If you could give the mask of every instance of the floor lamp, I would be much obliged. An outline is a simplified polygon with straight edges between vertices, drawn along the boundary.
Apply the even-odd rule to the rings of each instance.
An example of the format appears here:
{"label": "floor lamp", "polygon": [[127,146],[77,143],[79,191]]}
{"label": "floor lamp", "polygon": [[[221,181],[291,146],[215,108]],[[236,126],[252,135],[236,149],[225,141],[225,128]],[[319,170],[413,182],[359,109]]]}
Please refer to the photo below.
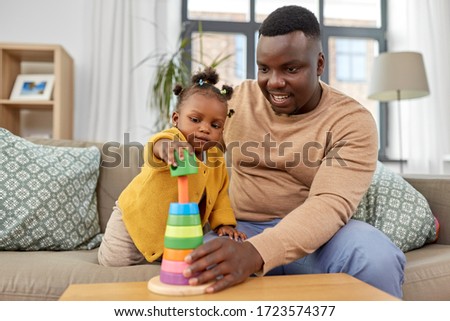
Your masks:
{"label": "floor lamp", "polygon": [[372,71],[371,79],[369,85],[369,94],[367,98],[384,102],[396,100],[398,109],[399,143],[400,173],[403,174],[403,165],[401,115],[400,100],[418,98],[429,95],[429,90],[425,68],[422,55],[416,52],[388,52],[381,54],[375,58]]}

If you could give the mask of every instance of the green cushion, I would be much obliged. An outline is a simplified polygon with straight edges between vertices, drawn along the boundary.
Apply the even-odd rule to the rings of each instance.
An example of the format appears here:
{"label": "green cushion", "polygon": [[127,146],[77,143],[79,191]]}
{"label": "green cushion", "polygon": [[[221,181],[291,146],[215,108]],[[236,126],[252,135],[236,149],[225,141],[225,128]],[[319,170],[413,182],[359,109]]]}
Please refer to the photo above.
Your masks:
{"label": "green cushion", "polygon": [[380,162],[378,162],[376,170],[374,174],[372,182],[367,192],[364,196],[355,213],[352,219],[362,220],[374,226],[383,232],[404,252],[419,248],[426,244],[436,240],[436,225],[435,220],[428,203],[424,196],[417,191],[399,175],[391,171]]}
{"label": "green cushion", "polygon": [[99,173],[100,152],[96,147],[82,148],[45,146],[34,144],[5,130],[0,127],[0,250],[58,250],[89,249],[99,246],[101,239],[97,207],[97,200],[95,191]]}

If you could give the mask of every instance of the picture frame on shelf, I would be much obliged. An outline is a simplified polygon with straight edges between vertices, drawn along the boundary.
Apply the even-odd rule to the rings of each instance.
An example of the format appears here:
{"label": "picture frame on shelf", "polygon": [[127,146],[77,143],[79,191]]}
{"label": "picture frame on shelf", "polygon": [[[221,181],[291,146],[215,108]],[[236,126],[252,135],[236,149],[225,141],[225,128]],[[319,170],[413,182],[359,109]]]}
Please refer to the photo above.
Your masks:
{"label": "picture frame on shelf", "polygon": [[19,74],[16,79],[10,96],[10,100],[51,100],[52,96],[53,89],[54,83],[54,75],[50,74]]}

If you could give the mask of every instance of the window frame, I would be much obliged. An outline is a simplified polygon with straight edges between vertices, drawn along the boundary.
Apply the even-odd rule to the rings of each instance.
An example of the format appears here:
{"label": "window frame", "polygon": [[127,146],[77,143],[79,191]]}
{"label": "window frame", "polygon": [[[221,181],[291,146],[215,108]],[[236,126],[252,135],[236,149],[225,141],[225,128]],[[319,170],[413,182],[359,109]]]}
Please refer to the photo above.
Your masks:
{"label": "window frame", "polygon": [[[181,11],[182,26],[184,27],[182,37],[192,39],[192,33],[198,31],[199,22],[201,22],[203,32],[239,33],[245,35],[247,39],[246,76],[249,79],[254,79],[256,74],[256,65],[255,61],[256,53],[256,39],[255,35],[258,31],[261,23],[255,20],[255,0],[249,0],[250,4],[250,20],[247,22],[239,22],[204,20],[194,20],[188,19],[188,0],[182,0]],[[387,51],[387,0],[380,0],[381,20],[381,26],[372,28],[364,27],[328,26],[324,24],[324,0],[318,0],[319,9],[318,18],[321,27],[323,51],[325,57],[329,57],[329,39],[333,37],[372,39],[378,42],[379,54]],[[378,159],[381,161],[389,161],[386,152],[389,141],[388,136],[389,129],[388,124],[389,120],[388,118],[387,103],[379,103],[379,136],[380,142]],[[326,66],[321,79],[328,84],[329,76],[328,59],[325,59]],[[188,68],[191,68],[190,61],[186,61]],[[187,50],[191,49],[189,44]]]}

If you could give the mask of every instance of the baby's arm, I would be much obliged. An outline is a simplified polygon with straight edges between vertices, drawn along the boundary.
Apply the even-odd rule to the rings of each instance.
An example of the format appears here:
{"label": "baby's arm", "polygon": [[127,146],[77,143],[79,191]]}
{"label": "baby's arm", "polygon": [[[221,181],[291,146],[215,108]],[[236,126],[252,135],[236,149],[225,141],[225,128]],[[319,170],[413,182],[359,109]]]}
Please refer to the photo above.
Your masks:
{"label": "baby's arm", "polygon": [[246,234],[237,230],[233,227],[228,225],[222,225],[215,229],[216,234],[217,232],[218,236],[221,236],[228,235],[231,239],[238,240],[243,240],[247,239],[247,238]]}
{"label": "baby's arm", "polygon": [[183,149],[187,149],[191,155],[193,151],[192,146],[188,143],[183,141],[166,139],[161,139],[156,141],[153,148],[153,153],[155,157],[164,161],[169,165],[177,166],[174,153],[176,150],[180,156],[180,160],[183,160],[184,156]]}

